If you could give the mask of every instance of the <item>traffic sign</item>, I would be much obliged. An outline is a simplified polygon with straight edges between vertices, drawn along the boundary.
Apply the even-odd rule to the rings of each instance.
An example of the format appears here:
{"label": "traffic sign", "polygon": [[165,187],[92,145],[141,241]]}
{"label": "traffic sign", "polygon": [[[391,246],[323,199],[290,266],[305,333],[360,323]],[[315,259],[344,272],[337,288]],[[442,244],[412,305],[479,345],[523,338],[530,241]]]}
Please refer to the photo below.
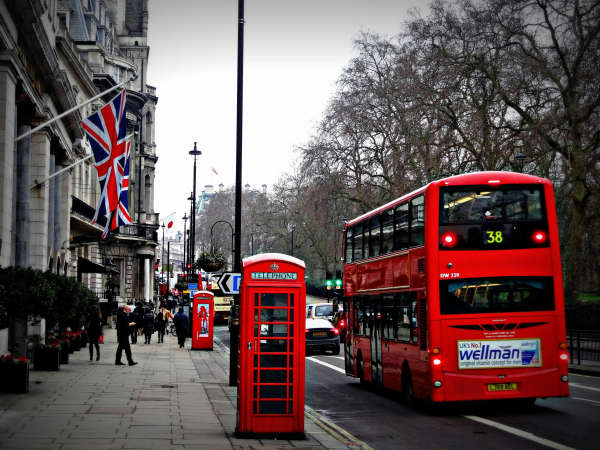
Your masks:
{"label": "traffic sign", "polygon": [[231,273],[227,272],[222,274],[218,281],[218,285],[221,290],[224,294],[239,294],[239,292],[241,281],[241,273]]}
{"label": "traffic sign", "polygon": [[198,284],[196,283],[188,283],[188,289],[191,290],[197,290],[198,288]]}

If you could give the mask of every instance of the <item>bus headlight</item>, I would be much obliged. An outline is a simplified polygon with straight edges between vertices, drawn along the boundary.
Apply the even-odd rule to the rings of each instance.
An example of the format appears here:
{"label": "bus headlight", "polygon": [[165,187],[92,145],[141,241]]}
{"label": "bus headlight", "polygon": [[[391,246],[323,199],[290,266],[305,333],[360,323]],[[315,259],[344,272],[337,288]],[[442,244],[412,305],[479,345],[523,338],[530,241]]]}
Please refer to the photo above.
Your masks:
{"label": "bus headlight", "polygon": [[441,365],[441,359],[436,358],[434,360],[433,358],[433,363],[436,367],[437,366]]}
{"label": "bus headlight", "polygon": [[434,385],[437,389],[438,388],[442,386],[442,382],[438,380],[437,379],[434,383]]}
{"label": "bus headlight", "polygon": [[566,375],[564,375],[561,377],[561,381],[566,382],[568,381],[568,376]]}
{"label": "bus headlight", "polygon": [[566,361],[568,359],[568,355],[565,353],[564,353],[560,355],[560,359],[564,361]]}

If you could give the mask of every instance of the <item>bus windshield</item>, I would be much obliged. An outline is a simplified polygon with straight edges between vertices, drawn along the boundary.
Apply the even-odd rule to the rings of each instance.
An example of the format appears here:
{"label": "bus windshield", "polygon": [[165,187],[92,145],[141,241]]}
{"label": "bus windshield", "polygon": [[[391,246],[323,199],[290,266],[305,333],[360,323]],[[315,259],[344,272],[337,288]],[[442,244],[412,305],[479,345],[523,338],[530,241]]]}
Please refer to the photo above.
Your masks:
{"label": "bus windshield", "polygon": [[445,190],[442,194],[442,210],[441,223],[463,223],[499,221],[544,220],[543,213],[541,189],[535,189],[508,189],[494,190],[490,189],[472,190]]}
{"label": "bus windshield", "polygon": [[554,311],[555,307],[552,277],[490,277],[440,281],[440,310],[442,315],[459,314],[476,314],[500,312],[521,312]]}

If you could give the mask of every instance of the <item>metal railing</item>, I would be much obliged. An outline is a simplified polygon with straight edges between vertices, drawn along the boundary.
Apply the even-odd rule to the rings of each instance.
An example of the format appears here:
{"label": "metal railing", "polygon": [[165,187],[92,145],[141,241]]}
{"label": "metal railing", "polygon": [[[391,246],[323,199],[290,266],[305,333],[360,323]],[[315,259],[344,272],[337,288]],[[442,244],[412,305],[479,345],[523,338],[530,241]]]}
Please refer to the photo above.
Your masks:
{"label": "metal railing", "polygon": [[571,329],[567,331],[567,338],[570,356],[570,363],[575,365],[575,360],[577,360],[577,365],[581,365],[581,361],[587,361],[600,362],[600,331],[576,330]]}

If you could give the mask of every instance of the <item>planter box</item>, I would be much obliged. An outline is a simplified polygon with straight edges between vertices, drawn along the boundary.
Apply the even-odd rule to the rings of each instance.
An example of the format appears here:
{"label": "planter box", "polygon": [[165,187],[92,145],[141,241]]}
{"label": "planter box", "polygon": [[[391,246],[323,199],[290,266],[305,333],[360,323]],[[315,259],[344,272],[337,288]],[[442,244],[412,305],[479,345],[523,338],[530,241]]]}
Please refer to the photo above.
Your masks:
{"label": "planter box", "polygon": [[206,272],[215,272],[221,270],[223,266],[223,264],[216,262],[206,262],[204,263],[200,263],[201,268]]}
{"label": "planter box", "polygon": [[68,364],[69,362],[70,346],[70,344],[63,344],[65,343],[61,344],[60,355],[60,364]]}
{"label": "planter box", "polygon": [[45,349],[41,349],[37,348],[34,351],[34,369],[37,370],[56,371],[60,370],[60,348]]}
{"label": "planter box", "polygon": [[74,337],[70,337],[68,338],[69,342],[69,353],[71,354],[75,352],[75,339]]}
{"label": "planter box", "polygon": [[82,347],[81,341],[82,343],[81,335],[78,335],[74,337],[74,351],[80,351]]}
{"label": "planter box", "polygon": [[81,336],[81,348],[87,348],[87,344],[88,340],[87,337],[87,333],[82,333]]}
{"label": "planter box", "polygon": [[26,393],[29,389],[29,364],[0,364],[0,392],[15,393]]}

